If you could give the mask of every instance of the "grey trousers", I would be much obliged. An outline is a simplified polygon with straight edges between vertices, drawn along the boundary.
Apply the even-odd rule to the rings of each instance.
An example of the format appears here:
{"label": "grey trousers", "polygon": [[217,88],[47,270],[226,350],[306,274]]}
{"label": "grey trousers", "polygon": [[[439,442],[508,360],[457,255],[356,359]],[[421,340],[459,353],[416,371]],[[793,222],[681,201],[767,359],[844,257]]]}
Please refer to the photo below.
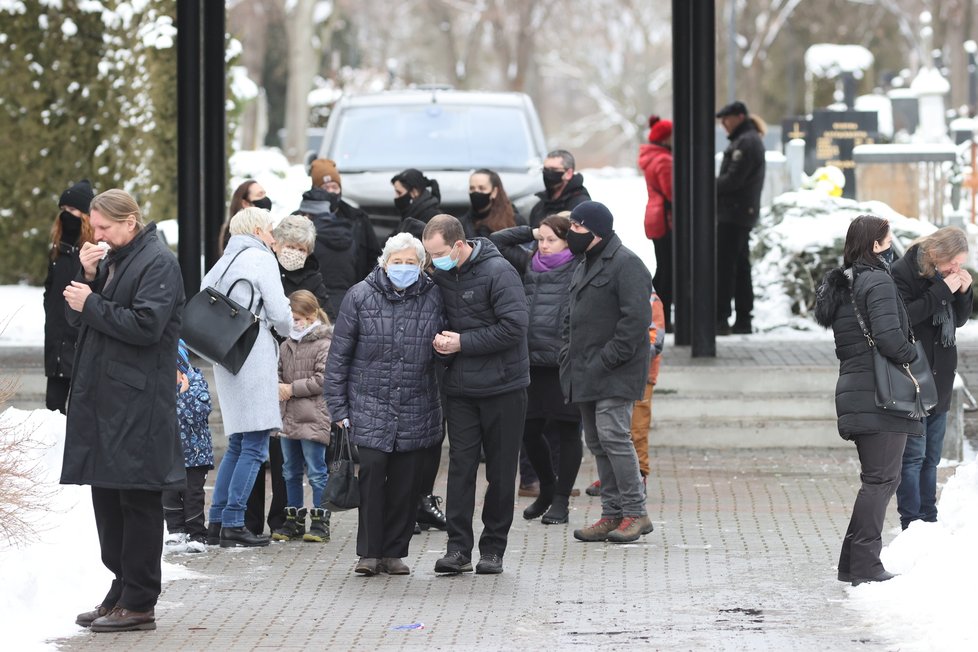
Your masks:
{"label": "grey trousers", "polygon": [[634,401],[615,398],[577,404],[582,416],[582,423],[586,445],[595,457],[601,488],[602,518],[620,518],[624,516],[645,516],[647,512],[645,505],[645,492],[639,468],[638,459],[631,437],[631,418]]}
{"label": "grey trousers", "polygon": [[879,433],[875,434],[858,435],[854,437],[861,466],[861,485],[854,504],[851,519],[844,538],[838,566],[839,575],[848,574],[855,578],[873,578],[885,570],[880,559],[882,544],[881,536],[888,504],[896,490],[901,478],[902,458],[907,436],[902,434]]}

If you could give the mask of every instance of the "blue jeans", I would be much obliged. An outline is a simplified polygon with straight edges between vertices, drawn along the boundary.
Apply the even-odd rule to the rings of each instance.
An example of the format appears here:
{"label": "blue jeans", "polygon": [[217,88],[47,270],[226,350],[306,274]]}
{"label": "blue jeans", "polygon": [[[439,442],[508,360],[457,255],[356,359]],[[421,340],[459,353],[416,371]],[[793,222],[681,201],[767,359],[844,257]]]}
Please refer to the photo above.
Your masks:
{"label": "blue jeans", "polygon": [[215,482],[209,516],[209,523],[221,523],[223,527],[243,527],[246,506],[261,463],[267,459],[270,430],[257,431],[231,434],[228,438],[228,445],[219,467]]}
{"label": "blue jeans", "polygon": [[283,437],[280,440],[283,457],[283,476],[286,484],[287,506],[301,508],[304,502],[303,487],[303,472],[305,467],[312,490],[312,501],[314,509],[321,507],[321,500],[328,476],[328,472],[326,464],[326,445],[321,443],[309,440],[291,439]]}
{"label": "blue jeans", "polygon": [[940,461],[946,429],[947,412],[929,416],[924,418],[925,432],[924,437],[908,436],[903,458],[901,481],[897,491],[898,510],[902,527],[906,529],[911,521],[918,520],[933,522],[937,521],[936,492],[936,469]]}

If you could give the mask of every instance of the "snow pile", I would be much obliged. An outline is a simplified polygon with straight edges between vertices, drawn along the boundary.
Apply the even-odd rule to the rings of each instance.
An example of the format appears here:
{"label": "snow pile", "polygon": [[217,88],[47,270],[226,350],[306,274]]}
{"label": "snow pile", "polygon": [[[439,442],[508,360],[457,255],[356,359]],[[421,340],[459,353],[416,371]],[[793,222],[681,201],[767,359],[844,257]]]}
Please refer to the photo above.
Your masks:
{"label": "snow pile", "polygon": [[[3,589],[0,593],[0,630],[4,631],[7,649],[40,649],[47,640],[73,635],[86,631],[74,624],[76,614],[92,609],[108,590],[112,577],[101,563],[89,486],[58,485],[62,462],[66,418],[59,413],[45,410],[25,411],[9,408],[0,415],[0,437],[5,436],[5,428],[30,433],[37,446],[23,462],[24,466],[38,464],[41,480],[35,494],[49,499],[30,510],[26,519],[37,527],[36,535],[24,547],[11,547],[8,542],[0,542],[0,575],[3,579]],[[163,579],[167,581],[193,575],[183,567],[163,562]]]}
{"label": "snow pile", "polygon": [[13,285],[11,286],[0,286],[0,333],[0,346],[22,347],[43,346],[45,317],[43,307],[43,296],[44,288],[24,285]]}
{"label": "snow pile", "polygon": [[885,583],[865,584],[847,590],[850,599],[847,604],[866,616],[878,632],[898,645],[901,650],[978,650],[978,630],[974,623],[975,588],[978,584],[978,566],[974,561],[974,552],[978,547],[978,461],[958,467],[943,490],[939,504],[939,519],[937,523],[914,522],[883,550],[881,557],[886,569],[901,576]]}
{"label": "snow pile", "polygon": [[844,72],[857,73],[857,78],[861,76],[862,72],[869,69],[874,64],[874,55],[864,46],[823,43],[811,45],[806,51],[804,58],[806,70],[817,77],[826,78],[833,78]]}
{"label": "snow pile", "polygon": [[857,216],[870,213],[889,219],[899,252],[914,238],[936,230],[931,224],[902,216],[881,202],[859,202],[814,191],[784,193],[776,198],[770,208],[763,209],[760,221],[754,232],[752,245],[755,304],[753,323],[760,331],[809,330],[821,331],[811,316],[815,300],[815,292],[827,270],[841,265],[843,244],[850,222]]}

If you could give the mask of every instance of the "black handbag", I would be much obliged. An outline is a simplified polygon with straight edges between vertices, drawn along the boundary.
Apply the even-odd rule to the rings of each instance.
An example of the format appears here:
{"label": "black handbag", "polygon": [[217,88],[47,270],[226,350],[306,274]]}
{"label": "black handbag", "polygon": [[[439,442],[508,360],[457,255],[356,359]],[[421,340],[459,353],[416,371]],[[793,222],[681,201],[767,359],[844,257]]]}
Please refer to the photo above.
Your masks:
{"label": "black handbag", "polygon": [[329,474],[326,486],[322,495],[320,507],[333,511],[342,511],[359,508],[360,498],[359,483],[356,472],[349,435],[349,428],[342,426],[333,441],[338,440],[335,450],[329,465]]}
{"label": "black handbag", "polygon": [[890,411],[904,413],[910,419],[921,419],[938,404],[938,394],[933,374],[924,350],[922,342],[916,340],[911,326],[910,331],[910,342],[915,346],[916,358],[910,363],[898,364],[879,352],[854,299],[854,292],[850,292],[855,314],[873,355],[876,403],[878,407]]}
{"label": "black handbag", "polygon": [[[207,361],[224,368],[236,375],[247,359],[258,337],[261,326],[259,315],[263,301],[259,298],[256,308],[252,313],[255,289],[249,280],[242,278],[232,283],[225,295],[212,286],[205,288],[189,300],[184,309],[181,335],[188,348]],[[247,308],[229,298],[234,288],[239,282],[247,285],[251,293]],[[214,285],[219,285],[235,260],[244,251],[238,251]]]}

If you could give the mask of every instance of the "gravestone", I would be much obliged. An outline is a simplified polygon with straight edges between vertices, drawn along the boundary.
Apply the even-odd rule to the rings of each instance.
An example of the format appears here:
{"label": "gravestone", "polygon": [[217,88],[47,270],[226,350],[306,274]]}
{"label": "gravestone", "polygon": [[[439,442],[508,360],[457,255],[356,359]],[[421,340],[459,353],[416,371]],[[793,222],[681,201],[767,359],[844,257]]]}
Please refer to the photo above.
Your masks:
{"label": "gravestone", "polygon": [[853,158],[853,150],[856,146],[875,143],[878,137],[878,117],[876,112],[862,111],[836,111],[818,110],[813,112],[809,130],[809,136],[806,140],[806,171],[809,175],[817,168],[829,165],[839,168],[843,171],[846,181],[843,191],[843,197],[854,199],[856,194],[855,162]]}

